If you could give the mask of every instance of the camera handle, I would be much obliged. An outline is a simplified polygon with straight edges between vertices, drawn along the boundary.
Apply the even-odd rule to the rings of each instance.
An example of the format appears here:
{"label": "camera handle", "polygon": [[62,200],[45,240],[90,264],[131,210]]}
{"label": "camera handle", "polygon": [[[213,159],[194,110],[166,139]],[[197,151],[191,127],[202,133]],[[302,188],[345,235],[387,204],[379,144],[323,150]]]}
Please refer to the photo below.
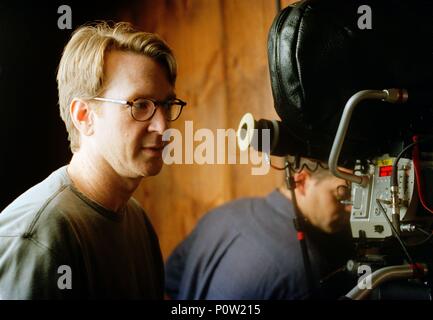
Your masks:
{"label": "camera handle", "polygon": [[337,177],[365,186],[368,184],[368,176],[360,176],[340,171],[337,167],[340,154],[352,115],[355,108],[361,102],[368,99],[373,100],[380,100],[392,103],[403,103],[407,101],[408,97],[407,89],[386,89],[384,90],[363,90],[356,93],[348,100],[344,108],[337,132],[333,143],[328,163],[330,171]]}

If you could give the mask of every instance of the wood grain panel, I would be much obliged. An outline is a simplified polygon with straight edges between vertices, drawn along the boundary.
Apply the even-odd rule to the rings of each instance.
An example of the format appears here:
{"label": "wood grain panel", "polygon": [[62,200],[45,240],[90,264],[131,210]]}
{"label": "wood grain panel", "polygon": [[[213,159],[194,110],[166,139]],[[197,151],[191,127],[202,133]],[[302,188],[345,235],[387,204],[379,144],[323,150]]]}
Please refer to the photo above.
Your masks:
{"label": "wood grain panel", "polygon": [[281,8],[284,8],[291,4],[296,3],[294,2],[299,2],[296,0],[280,0],[281,6]]}
{"label": "wood grain panel", "polygon": [[[267,58],[267,37],[269,29],[276,13],[275,2],[264,0],[249,1],[241,0],[224,0],[224,26],[226,38],[225,50],[226,54],[226,78],[228,90],[228,108],[230,116],[228,122],[228,126],[237,129],[240,118],[247,112],[251,112],[256,119],[278,119],[273,104]],[[233,185],[233,194],[234,198],[245,196],[264,195],[280,184],[283,178],[280,172],[271,171],[265,176],[251,174],[252,165],[238,165],[231,166],[231,179],[238,182]]]}

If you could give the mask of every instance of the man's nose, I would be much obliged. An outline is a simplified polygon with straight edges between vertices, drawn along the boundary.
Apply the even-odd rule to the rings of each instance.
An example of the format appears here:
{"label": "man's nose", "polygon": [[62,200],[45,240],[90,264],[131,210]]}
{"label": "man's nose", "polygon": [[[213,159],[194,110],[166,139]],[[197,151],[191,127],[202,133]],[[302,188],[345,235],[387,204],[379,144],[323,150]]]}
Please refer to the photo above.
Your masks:
{"label": "man's nose", "polygon": [[165,115],[163,111],[160,107],[157,107],[153,116],[150,120],[149,131],[157,132],[162,135],[165,130],[166,130],[168,126],[168,122]]}

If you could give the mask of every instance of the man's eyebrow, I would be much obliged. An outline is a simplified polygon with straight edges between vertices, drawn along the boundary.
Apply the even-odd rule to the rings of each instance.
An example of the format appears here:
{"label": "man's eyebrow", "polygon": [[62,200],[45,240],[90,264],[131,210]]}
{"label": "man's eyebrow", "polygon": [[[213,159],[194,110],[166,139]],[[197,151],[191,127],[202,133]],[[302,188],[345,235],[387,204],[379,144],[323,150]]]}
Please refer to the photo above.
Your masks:
{"label": "man's eyebrow", "polygon": [[[146,99],[151,99],[158,100],[153,97],[154,96],[148,95],[139,94],[136,94],[132,95],[133,99],[130,99],[133,101],[141,98]],[[163,99],[159,101],[162,101],[173,100],[177,98],[177,97],[176,93],[170,93]]]}

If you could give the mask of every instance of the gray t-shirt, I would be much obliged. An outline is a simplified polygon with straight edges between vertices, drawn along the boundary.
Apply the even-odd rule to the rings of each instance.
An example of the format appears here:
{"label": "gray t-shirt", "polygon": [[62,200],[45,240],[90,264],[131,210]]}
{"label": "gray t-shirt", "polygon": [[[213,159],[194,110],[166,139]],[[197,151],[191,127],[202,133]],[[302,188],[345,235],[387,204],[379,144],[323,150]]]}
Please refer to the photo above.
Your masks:
{"label": "gray t-shirt", "polygon": [[164,274],[162,258],[157,237],[144,211],[137,201],[131,198],[121,213],[112,212],[92,201],[75,189],[67,173],[66,166],[57,170],[42,182],[25,192],[0,213],[0,299],[45,299],[92,298],[163,299]]}

